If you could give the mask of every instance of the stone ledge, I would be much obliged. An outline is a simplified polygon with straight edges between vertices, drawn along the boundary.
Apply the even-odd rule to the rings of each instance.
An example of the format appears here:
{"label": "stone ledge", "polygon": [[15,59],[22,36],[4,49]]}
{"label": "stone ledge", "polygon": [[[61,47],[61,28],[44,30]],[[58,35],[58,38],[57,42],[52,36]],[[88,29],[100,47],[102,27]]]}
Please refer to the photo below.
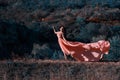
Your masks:
{"label": "stone ledge", "polygon": [[11,62],[13,61],[7,62],[1,62],[0,65],[0,79],[3,80],[24,80],[22,79],[29,80],[119,80],[120,76],[119,74],[120,72],[120,62],[85,62],[67,61],[55,61],[47,60],[43,61],[40,60],[36,61],[19,61]]}

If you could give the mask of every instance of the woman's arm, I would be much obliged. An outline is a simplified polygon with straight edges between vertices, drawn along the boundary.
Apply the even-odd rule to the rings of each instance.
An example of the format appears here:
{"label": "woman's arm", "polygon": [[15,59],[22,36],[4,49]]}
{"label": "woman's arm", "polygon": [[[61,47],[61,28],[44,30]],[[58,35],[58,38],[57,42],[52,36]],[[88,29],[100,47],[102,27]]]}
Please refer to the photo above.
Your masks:
{"label": "woman's arm", "polygon": [[56,32],[54,26],[53,27],[54,32],[56,35]]}
{"label": "woman's arm", "polygon": [[56,36],[58,36],[64,40],[66,41],[66,39],[64,37],[63,31],[63,27],[60,28],[60,32],[59,30],[58,32],[54,30],[56,29],[53,27],[54,33],[58,35]]}

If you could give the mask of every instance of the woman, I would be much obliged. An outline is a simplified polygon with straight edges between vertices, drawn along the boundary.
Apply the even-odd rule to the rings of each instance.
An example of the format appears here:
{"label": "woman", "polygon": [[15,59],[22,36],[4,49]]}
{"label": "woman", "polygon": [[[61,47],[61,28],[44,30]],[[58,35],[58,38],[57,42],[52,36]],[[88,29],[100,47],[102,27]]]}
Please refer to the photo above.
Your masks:
{"label": "woman", "polygon": [[108,54],[109,48],[110,50],[110,45],[109,41],[101,40],[97,42],[93,43],[89,43],[87,44],[79,42],[75,42],[67,41],[64,37],[63,31],[63,27],[60,28],[60,31],[56,32],[53,26],[54,33],[57,35],[59,46],[60,44],[61,50],[62,50],[64,54],[64,58],[67,59],[66,55],[71,55],[75,60],[82,61],[99,61],[103,56],[103,54]]}

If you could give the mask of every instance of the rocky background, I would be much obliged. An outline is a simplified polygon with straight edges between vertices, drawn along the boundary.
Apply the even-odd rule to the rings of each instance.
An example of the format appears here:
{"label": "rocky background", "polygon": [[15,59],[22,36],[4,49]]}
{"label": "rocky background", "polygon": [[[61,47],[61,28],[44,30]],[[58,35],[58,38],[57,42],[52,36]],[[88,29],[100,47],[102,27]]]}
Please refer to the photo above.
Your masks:
{"label": "rocky background", "polygon": [[0,0],[0,59],[14,59],[25,58],[32,59],[30,58],[39,59],[63,59],[63,53],[62,53],[57,41],[57,38],[53,31],[52,27],[55,26],[56,30],[58,30],[62,25],[64,28],[65,38],[70,41],[79,41],[85,43],[95,42],[102,39],[109,40],[111,44],[111,47],[108,55],[104,55],[103,61],[119,61],[120,59],[120,0]]}

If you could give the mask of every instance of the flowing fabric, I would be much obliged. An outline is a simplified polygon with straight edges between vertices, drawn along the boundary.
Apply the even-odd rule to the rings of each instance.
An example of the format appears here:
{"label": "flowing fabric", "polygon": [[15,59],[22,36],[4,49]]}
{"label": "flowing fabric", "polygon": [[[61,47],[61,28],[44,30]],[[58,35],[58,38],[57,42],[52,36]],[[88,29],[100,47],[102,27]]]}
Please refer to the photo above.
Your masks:
{"label": "flowing fabric", "polygon": [[103,54],[108,54],[109,48],[110,50],[110,45],[109,41],[101,40],[97,42],[93,43],[87,43],[89,44],[78,42],[74,42],[68,41],[64,38],[62,30],[58,31],[60,32],[55,32],[55,34],[56,34],[58,38],[58,42],[62,51],[63,51],[65,59],[66,57],[66,55],[71,55],[75,60],[82,61],[99,61],[103,56]]}

